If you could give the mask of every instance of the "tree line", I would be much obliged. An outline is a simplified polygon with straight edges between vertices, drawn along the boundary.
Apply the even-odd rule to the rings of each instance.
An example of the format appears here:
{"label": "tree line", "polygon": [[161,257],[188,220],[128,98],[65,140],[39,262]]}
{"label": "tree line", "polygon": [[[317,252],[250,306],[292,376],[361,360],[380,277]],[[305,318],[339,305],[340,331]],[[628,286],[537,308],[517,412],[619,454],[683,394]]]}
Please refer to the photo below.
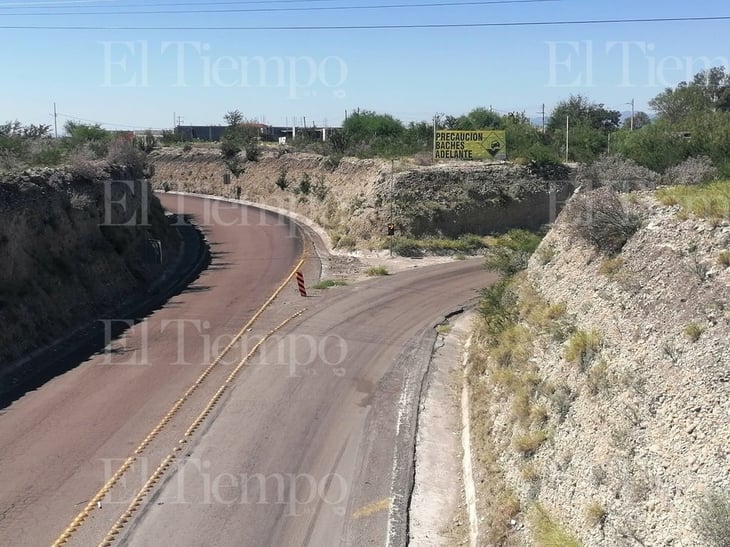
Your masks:
{"label": "tree line", "polygon": [[505,130],[509,159],[518,162],[559,163],[565,160],[589,164],[605,154],[620,154],[653,171],[662,173],[692,157],[707,157],[717,166],[723,176],[730,176],[730,75],[724,67],[716,67],[696,74],[692,80],[664,90],[649,102],[653,116],[641,111],[634,113],[633,119],[581,95],[573,95],[557,104],[543,126],[536,126],[523,113],[513,112],[503,115],[482,107],[460,116],[439,117],[434,122],[403,123],[392,116],[371,111],[357,111],[344,122],[341,131],[332,136],[329,145],[332,153],[389,157],[431,152],[433,144],[433,123],[440,129],[470,130],[475,129]]}
{"label": "tree line", "polygon": [[[437,117],[433,120],[405,124],[390,114],[356,110],[344,121],[341,129],[331,132],[327,142],[316,141],[303,132],[291,145],[328,155],[390,158],[415,155],[431,156],[434,124],[440,129],[493,129],[506,131],[508,159],[517,163],[558,164],[566,160],[588,164],[607,154],[619,154],[655,172],[662,173],[690,158],[707,157],[724,177],[730,177],[730,75],[725,67],[715,67],[696,74],[692,80],[664,90],[648,103],[654,115],[637,111],[630,120],[617,111],[581,95],[573,95],[557,104],[543,126],[536,126],[520,111],[503,115],[482,106],[460,116]],[[134,140],[106,130],[98,125],[89,125],[68,121],[65,127],[67,137],[51,139],[50,125],[24,125],[16,121],[0,124],[0,170],[31,165],[58,165],[77,155],[100,160],[119,148],[120,139],[136,144],[137,149],[148,152],[157,145],[152,137]],[[253,127],[237,109],[225,114],[227,129],[221,144],[221,154],[233,173],[243,172],[242,162],[257,160],[259,153],[258,137]],[[163,134],[163,144],[171,144],[178,140],[171,131]]]}

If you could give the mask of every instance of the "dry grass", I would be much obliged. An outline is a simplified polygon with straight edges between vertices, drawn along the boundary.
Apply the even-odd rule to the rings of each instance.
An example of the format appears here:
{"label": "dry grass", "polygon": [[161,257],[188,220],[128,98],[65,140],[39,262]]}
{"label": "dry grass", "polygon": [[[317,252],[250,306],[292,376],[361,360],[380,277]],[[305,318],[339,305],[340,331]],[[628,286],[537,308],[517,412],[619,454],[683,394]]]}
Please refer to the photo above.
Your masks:
{"label": "dry grass", "polygon": [[347,285],[347,281],[340,279],[327,279],[321,281],[313,286],[314,289],[326,289],[338,286],[343,286]]}
{"label": "dry grass", "polygon": [[730,219],[730,181],[719,181],[695,186],[676,186],[659,189],[656,194],[657,199],[665,205],[679,205],[684,214],[691,214],[700,218],[719,219]]}
{"label": "dry grass", "polygon": [[518,304],[519,317],[536,330],[540,331],[548,329],[556,322],[564,318],[566,313],[566,304],[561,302],[553,304],[548,302],[539,294],[531,283],[525,279],[519,277],[518,292],[519,299]]}
{"label": "dry grass", "polygon": [[624,258],[620,256],[612,258],[606,259],[600,266],[598,272],[603,275],[610,277],[617,275],[621,270],[625,262]]}
{"label": "dry grass", "polygon": [[548,512],[539,504],[535,504],[530,511],[529,515],[530,519],[530,530],[533,536],[534,544],[538,547],[580,547],[581,543],[564,529],[559,523],[554,521]]}
{"label": "dry grass", "polygon": [[605,506],[598,502],[594,501],[587,506],[585,515],[588,526],[592,528],[597,527],[603,527],[605,523],[608,513]]}
{"label": "dry grass", "polygon": [[[520,511],[519,499],[506,483],[499,461],[498,455],[502,450],[493,434],[495,417],[491,410],[499,405],[499,389],[494,389],[496,376],[504,387],[517,381],[515,372],[508,369],[490,370],[489,347],[487,341],[490,337],[476,337],[470,356],[472,368],[468,382],[471,387],[472,440],[477,476],[482,475],[483,480],[477,480],[478,498],[481,502],[478,508],[480,516],[483,520],[480,526],[482,539],[489,545],[508,545],[512,530],[510,522]],[[482,373],[491,370],[487,376]]]}
{"label": "dry grass", "polygon": [[365,270],[365,274],[368,276],[385,276],[389,275],[388,269],[384,266],[374,266]]}
{"label": "dry grass", "polygon": [[730,251],[724,250],[726,251],[721,251],[718,256],[718,263],[722,266],[726,267],[730,266]]}
{"label": "dry grass", "polygon": [[516,435],[513,440],[512,445],[515,450],[526,457],[532,456],[549,437],[548,433],[542,430],[537,431],[533,431],[522,434]]}
{"label": "dry grass", "polygon": [[571,363],[577,363],[583,371],[589,363],[593,360],[601,345],[602,338],[599,332],[593,330],[589,332],[581,330],[578,330],[570,336],[564,354],[567,361]]}
{"label": "dry grass", "polygon": [[586,382],[590,393],[594,396],[609,389],[611,384],[608,368],[608,364],[605,359],[602,359],[589,369],[586,378]]}
{"label": "dry grass", "polygon": [[693,342],[698,341],[705,329],[700,325],[696,323],[692,322],[686,326],[684,330],[684,334]]}

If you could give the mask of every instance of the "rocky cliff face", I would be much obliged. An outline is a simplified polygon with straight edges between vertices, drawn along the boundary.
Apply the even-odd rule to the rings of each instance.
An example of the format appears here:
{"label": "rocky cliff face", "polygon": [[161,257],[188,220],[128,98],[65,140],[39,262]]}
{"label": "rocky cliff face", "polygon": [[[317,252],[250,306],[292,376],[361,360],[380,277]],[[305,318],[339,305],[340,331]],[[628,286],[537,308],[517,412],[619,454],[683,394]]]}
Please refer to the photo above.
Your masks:
{"label": "rocky cliff face", "polygon": [[334,159],[330,157],[265,148],[259,161],[244,163],[245,171],[238,177],[231,176],[218,151],[213,148],[194,148],[186,152],[178,148],[168,148],[153,153],[150,159],[154,167],[153,185],[157,189],[177,190],[239,198],[282,208],[305,215],[327,229],[335,242],[377,242],[392,214],[400,234],[415,236],[456,236],[466,233],[488,234],[516,227],[536,228],[552,219],[557,207],[573,187],[567,179],[551,184],[522,166],[463,162],[429,166],[417,166],[406,160],[393,161],[349,158]]}
{"label": "rocky cliff face", "polygon": [[[642,217],[642,225],[616,257],[608,257],[572,236],[562,215],[537,250],[518,285],[520,321],[490,354],[473,389],[480,395],[476,413],[490,435],[492,483],[503,481],[502,500],[512,500],[511,525],[503,537],[487,544],[535,545],[550,531],[568,543],[570,535],[585,546],[614,545],[693,546],[710,545],[701,532],[711,525],[724,526],[730,535],[730,419],[730,222],[686,218],[677,207],[660,206],[650,193],[633,194],[631,206]],[[494,514],[487,500],[481,511]]]}
{"label": "rocky cliff face", "polygon": [[[0,186],[0,321],[0,368],[65,334],[102,312],[109,313],[124,300],[144,294],[146,288],[178,251],[178,238],[146,181],[127,181],[123,170],[101,172],[101,179],[92,181],[64,170],[40,169],[3,177]],[[161,265],[149,243],[150,239],[160,240],[163,251]]]}

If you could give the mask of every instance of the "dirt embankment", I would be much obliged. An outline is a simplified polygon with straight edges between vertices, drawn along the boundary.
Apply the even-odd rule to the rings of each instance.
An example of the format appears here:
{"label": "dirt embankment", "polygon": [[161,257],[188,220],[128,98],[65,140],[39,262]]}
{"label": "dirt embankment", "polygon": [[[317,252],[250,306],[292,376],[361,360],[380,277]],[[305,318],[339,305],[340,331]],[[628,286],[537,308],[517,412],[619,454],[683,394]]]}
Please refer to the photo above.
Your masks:
{"label": "dirt embankment", "polygon": [[[114,309],[122,302],[145,294],[147,288],[179,251],[179,239],[146,181],[123,180],[126,174],[123,170],[104,173],[101,180],[90,181],[60,169],[38,169],[2,177],[0,189],[0,297],[0,369],[40,347],[70,332],[82,324]],[[161,241],[162,263],[158,263],[156,252],[148,242],[152,239]]]}
{"label": "dirt embankment", "polygon": [[642,217],[642,225],[617,256],[610,258],[572,236],[562,215],[542,242],[518,286],[521,321],[502,336],[497,349],[478,348],[474,353],[475,365],[483,372],[473,384],[475,415],[482,429],[474,444],[480,447],[481,488],[496,488],[489,495],[481,491],[480,511],[505,528],[504,532],[484,539],[487,545],[541,545],[551,536],[564,545],[656,545],[691,546],[710,545],[704,533],[712,529],[730,538],[730,466],[730,344],[730,270],[726,256],[730,247],[730,222],[686,218],[677,207],[661,206],[650,193],[632,195],[628,205]]}
{"label": "dirt embankment", "polygon": [[156,189],[184,191],[238,198],[286,209],[309,217],[327,230],[335,243],[342,247],[359,246],[378,248],[391,217],[400,235],[454,237],[467,233],[486,234],[505,231],[511,228],[536,228],[550,221],[572,188],[568,171],[565,179],[551,183],[521,165],[466,162],[419,167],[408,160],[389,161],[377,159],[335,158],[313,154],[290,152],[280,149],[265,148],[258,161],[244,163],[245,171],[238,177],[231,176],[217,149],[200,147],[185,151],[180,148],[166,148],[152,153],[150,160],[154,168],[153,184]]}

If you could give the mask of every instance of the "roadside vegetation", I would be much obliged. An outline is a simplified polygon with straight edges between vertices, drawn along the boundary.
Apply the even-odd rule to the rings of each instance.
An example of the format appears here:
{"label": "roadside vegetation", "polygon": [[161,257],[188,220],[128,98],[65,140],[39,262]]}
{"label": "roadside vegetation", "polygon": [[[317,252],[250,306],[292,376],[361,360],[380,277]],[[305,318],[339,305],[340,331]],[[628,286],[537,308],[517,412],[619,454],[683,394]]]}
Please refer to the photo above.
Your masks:
{"label": "roadside vegetation", "polygon": [[[510,161],[543,170],[566,160],[589,166],[602,157],[616,155],[627,159],[645,170],[663,176],[663,184],[688,184],[689,160],[693,160],[695,172],[691,179],[707,182],[717,177],[730,178],[730,75],[725,67],[715,67],[698,73],[689,81],[663,91],[650,101],[653,117],[644,112],[635,112],[633,117],[581,95],[572,95],[558,103],[545,119],[544,127],[535,125],[523,112],[498,113],[488,108],[478,107],[462,115],[437,115],[431,120],[405,124],[390,114],[358,109],[347,116],[340,129],[331,131],[327,141],[323,143],[309,127],[303,129],[286,147],[327,155],[335,168],[343,156],[394,158],[411,156],[416,163],[431,164],[434,128],[459,130],[492,129],[505,131]],[[48,125],[26,126],[16,121],[0,125],[0,168],[40,165],[55,165],[68,161],[69,156],[81,149],[96,159],[103,159],[111,142],[124,133],[110,133],[99,126],[67,122],[63,139],[53,139]],[[231,110],[224,115],[227,128],[219,148],[233,175],[242,173],[246,161],[257,161],[263,144],[254,121],[246,118],[239,110]],[[183,132],[163,131],[160,144],[188,147],[192,144]],[[152,138],[137,139],[138,147],[147,152],[159,144]],[[570,131],[566,151],[566,121],[570,118]]]}
{"label": "roadside vegetation", "polygon": [[328,289],[334,287],[340,286],[344,286],[348,284],[346,280],[340,279],[326,279],[322,280],[313,286],[314,289]]}
{"label": "roadside vegetation", "polygon": [[[392,245],[393,252],[401,256],[408,257],[417,257],[425,254],[442,255],[475,254],[485,249],[488,245],[488,239],[482,236],[471,234],[466,234],[456,239],[442,238],[428,238],[420,239],[405,237],[397,237],[393,238]],[[391,242],[385,239],[382,245],[383,250],[390,248]]]}
{"label": "roadside vegetation", "polygon": [[717,219],[730,219],[730,179],[721,181],[711,182],[696,185],[673,186],[659,189],[656,193],[657,198],[665,205],[678,205],[685,214],[691,214],[700,218]]}
{"label": "roadside vegetation", "polygon": [[103,165],[114,165],[125,166],[133,176],[142,177],[146,171],[146,155],[157,146],[151,133],[138,138],[129,132],[111,132],[98,125],[79,124],[73,121],[67,122],[64,127],[65,136],[57,139],[51,137],[51,127],[47,125],[23,125],[18,121],[0,124],[0,173],[34,167],[49,167],[63,165],[70,165],[73,172],[83,178],[93,178],[99,174]]}
{"label": "roadside vegetation", "polygon": [[372,277],[377,276],[385,276],[389,275],[388,269],[384,266],[374,266],[365,270],[365,274]]}

